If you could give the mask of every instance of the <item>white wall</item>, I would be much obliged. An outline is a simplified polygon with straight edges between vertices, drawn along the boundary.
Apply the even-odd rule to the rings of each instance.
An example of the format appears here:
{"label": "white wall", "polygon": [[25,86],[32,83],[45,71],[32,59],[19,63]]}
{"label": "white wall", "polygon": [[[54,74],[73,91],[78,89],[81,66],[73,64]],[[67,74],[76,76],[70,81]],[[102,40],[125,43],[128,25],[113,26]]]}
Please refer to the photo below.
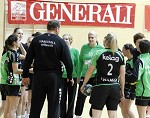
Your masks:
{"label": "white wall", "polygon": [[[136,3],[135,18],[135,27],[133,28],[124,28],[104,27],[96,26],[98,27],[80,26],[61,26],[60,35],[61,37],[64,33],[68,33],[72,34],[73,38],[73,47],[80,49],[83,44],[87,43],[87,35],[89,31],[96,31],[98,35],[98,39],[101,44],[103,40],[103,38],[106,34],[110,32],[113,32],[117,35],[118,39],[119,47],[122,48],[122,46],[126,43],[133,43],[133,35],[138,32],[144,33],[145,36],[149,39],[150,39],[150,32],[147,32],[144,28],[144,5],[150,5],[150,0],[120,0],[92,0],[59,0],[59,2],[61,1],[66,2],[80,2],[85,3],[89,2],[100,3],[130,3]],[[38,31],[42,32],[46,32],[46,25],[21,25],[23,24],[17,25],[7,24],[7,19],[6,22],[6,27],[5,29],[6,33],[4,34],[5,38],[12,33],[14,28],[17,27],[21,27],[24,31],[24,35],[23,42],[26,42],[27,38],[34,32]],[[3,5],[0,1],[0,6],[2,9],[2,5]],[[3,22],[3,19],[0,19],[0,23]],[[0,40],[3,41],[3,39],[1,35],[0,36],[1,36]],[[0,30],[1,31],[3,28]],[[54,1],[56,0],[52,0]]]}

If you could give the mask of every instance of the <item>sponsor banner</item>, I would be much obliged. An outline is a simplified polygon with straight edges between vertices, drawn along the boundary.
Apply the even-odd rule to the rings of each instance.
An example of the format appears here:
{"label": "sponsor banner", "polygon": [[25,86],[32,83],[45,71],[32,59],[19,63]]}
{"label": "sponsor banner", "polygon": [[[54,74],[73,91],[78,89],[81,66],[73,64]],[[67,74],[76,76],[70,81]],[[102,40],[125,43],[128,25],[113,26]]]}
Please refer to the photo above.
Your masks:
{"label": "sponsor banner", "polygon": [[145,8],[145,29],[148,31],[150,31],[150,5],[146,5]]}
{"label": "sponsor banner", "polygon": [[13,24],[47,24],[48,20],[55,19],[60,21],[62,25],[86,26],[97,26],[116,27],[124,27],[133,28],[134,26],[135,10],[135,6],[137,6],[133,3],[83,3],[65,2],[61,2],[34,0],[8,0],[8,23]]}

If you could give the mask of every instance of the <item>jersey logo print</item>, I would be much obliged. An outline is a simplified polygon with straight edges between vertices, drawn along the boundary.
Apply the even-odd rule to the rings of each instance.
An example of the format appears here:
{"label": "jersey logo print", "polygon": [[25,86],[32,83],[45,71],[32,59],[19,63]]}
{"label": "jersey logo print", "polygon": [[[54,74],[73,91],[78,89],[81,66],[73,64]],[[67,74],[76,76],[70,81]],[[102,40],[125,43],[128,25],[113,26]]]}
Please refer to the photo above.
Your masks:
{"label": "jersey logo print", "polygon": [[119,57],[112,57],[111,55],[105,56],[103,53],[102,56],[103,60],[108,60],[112,61],[119,62]]}
{"label": "jersey logo print", "polygon": [[117,83],[118,83],[118,78],[104,78],[102,77],[100,78],[102,82]]}

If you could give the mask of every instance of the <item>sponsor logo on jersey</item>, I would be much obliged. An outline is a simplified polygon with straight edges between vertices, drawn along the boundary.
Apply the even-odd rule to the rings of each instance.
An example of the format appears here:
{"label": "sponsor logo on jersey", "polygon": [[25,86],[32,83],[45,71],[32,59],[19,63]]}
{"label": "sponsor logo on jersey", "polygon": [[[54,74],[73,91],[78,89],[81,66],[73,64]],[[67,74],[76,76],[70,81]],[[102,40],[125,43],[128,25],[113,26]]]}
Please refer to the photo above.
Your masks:
{"label": "sponsor logo on jersey", "polygon": [[101,77],[101,81],[106,82],[114,83],[118,83],[119,79],[118,81],[118,78],[105,78]]}
{"label": "sponsor logo on jersey", "polygon": [[119,57],[115,57],[110,55],[106,56],[103,54],[102,53],[103,60],[108,60],[112,61],[119,62]]}
{"label": "sponsor logo on jersey", "polygon": [[41,46],[48,47],[55,47],[53,46],[57,44],[53,41],[41,40],[39,40],[39,44],[40,42]]}

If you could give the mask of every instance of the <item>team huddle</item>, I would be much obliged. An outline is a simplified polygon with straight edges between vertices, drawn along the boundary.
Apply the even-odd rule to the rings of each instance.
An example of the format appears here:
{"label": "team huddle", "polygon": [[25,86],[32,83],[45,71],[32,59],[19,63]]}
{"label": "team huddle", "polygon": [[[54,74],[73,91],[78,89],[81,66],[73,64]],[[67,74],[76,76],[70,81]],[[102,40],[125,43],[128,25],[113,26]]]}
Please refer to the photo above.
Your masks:
{"label": "team huddle", "polygon": [[[135,47],[130,43],[124,44],[121,50],[118,46],[117,36],[113,33],[108,33],[104,38],[102,46],[98,41],[97,35],[94,31],[88,32],[88,43],[82,46],[80,52],[71,46],[73,39],[72,35],[67,33],[62,36],[62,38],[57,35],[59,35],[60,23],[56,20],[50,20],[47,25],[47,33],[41,34],[43,33],[37,32],[29,37],[26,44],[20,43],[23,36],[23,30],[20,28],[16,28],[12,34],[5,40],[5,44],[1,60],[1,76],[0,87],[2,102],[0,109],[0,118],[4,112],[4,118],[40,118],[40,115],[46,96],[48,101],[48,118],[73,118],[75,113],[76,118],[82,118],[82,113],[84,109],[84,105],[87,95],[91,97],[89,101],[91,105],[89,113],[89,116],[93,118],[101,118],[102,112],[105,105],[108,111],[108,118],[117,118],[117,112],[118,106],[120,106],[123,118],[135,118],[135,113],[130,109],[135,99],[135,104],[137,107],[139,118],[150,118],[150,60],[150,41],[146,39],[142,33],[137,33],[133,36],[133,40],[136,47]],[[76,92],[77,94],[77,99],[75,103]],[[125,62],[124,56],[127,58]],[[78,90],[77,89],[77,84],[79,85]]]}

